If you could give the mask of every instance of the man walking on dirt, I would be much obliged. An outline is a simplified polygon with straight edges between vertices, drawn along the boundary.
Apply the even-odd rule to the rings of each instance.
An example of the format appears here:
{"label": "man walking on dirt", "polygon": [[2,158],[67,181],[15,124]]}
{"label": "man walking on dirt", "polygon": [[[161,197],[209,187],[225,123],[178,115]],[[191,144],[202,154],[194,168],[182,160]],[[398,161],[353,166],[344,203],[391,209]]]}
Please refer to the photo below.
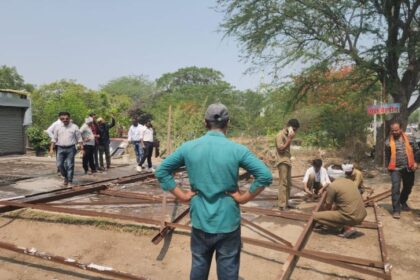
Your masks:
{"label": "man walking on dirt", "polygon": [[72,184],[73,180],[74,170],[74,161],[77,150],[76,149],[76,144],[80,145],[81,152],[83,155],[83,143],[80,131],[78,126],[74,124],[70,121],[70,114],[67,112],[60,112],[59,116],[61,121],[62,121],[62,125],[59,125],[55,130],[53,139],[51,140],[50,153],[51,155],[53,153],[54,147],[57,147],[57,166],[59,167],[61,174],[64,178],[64,186],[67,186],[68,184]]}
{"label": "man walking on dirt", "polygon": [[[163,190],[171,192],[180,202],[190,202],[190,213],[192,225],[191,241],[192,265],[190,276],[190,280],[200,280],[207,279],[213,255],[216,251],[217,273],[219,280],[229,280],[238,279],[241,244],[241,235],[240,224],[241,220],[239,204],[244,204],[258,195],[265,187],[271,185],[272,177],[270,170],[246,147],[235,143],[226,138],[229,116],[227,108],[223,104],[217,103],[209,106],[205,114],[205,122],[208,132],[200,138],[185,143],[163,161],[155,173]],[[176,169],[186,165],[192,190],[185,191],[176,185],[173,175]],[[238,190],[238,174],[241,166],[256,178],[249,189],[243,193]]]}
{"label": "man walking on dirt", "polygon": [[[400,122],[394,121],[390,127],[390,134],[385,143],[385,157],[387,166],[391,176],[392,186],[392,196],[393,218],[398,219],[400,218],[400,211],[409,211],[411,210],[407,203],[410,194],[415,181],[415,171],[417,167],[417,164],[414,156],[419,150],[418,146],[414,138],[407,135],[402,131]],[[401,180],[403,184],[401,193],[400,194],[401,184]]]}
{"label": "man walking on dirt", "polygon": [[275,144],[277,152],[277,160],[276,164],[278,169],[279,177],[279,185],[278,202],[278,206],[280,210],[286,210],[291,207],[287,204],[290,196],[291,180],[291,159],[290,146],[293,139],[300,125],[298,119],[290,119],[287,124],[287,126],[280,131],[277,135],[275,140]]}
{"label": "man walking on dirt", "polygon": [[134,117],[132,120],[132,124],[129,129],[128,134],[128,142],[134,145],[134,150],[135,152],[137,165],[136,170],[139,172],[143,171],[140,163],[141,163],[144,153],[143,149],[144,147],[143,140],[143,136],[145,128],[143,125],[139,124],[138,118]]}

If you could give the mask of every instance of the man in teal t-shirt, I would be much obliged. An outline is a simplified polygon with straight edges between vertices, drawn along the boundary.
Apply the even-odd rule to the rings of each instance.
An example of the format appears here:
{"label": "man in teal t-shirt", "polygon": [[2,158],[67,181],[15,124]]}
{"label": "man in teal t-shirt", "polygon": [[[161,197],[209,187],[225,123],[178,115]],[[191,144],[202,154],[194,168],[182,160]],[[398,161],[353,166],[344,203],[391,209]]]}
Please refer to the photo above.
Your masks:
{"label": "man in teal t-shirt", "polygon": [[[209,106],[205,115],[205,121],[208,132],[202,137],[185,143],[161,163],[155,174],[159,181],[163,190],[170,191],[180,202],[190,202],[190,213],[192,224],[191,242],[192,264],[190,279],[207,279],[214,251],[216,251],[217,270],[218,280],[229,279],[238,279],[241,241],[240,228],[240,211],[239,204],[244,204],[258,195],[265,187],[270,185],[272,181],[272,174],[265,164],[260,160],[244,146],[234,143],[226,138],[227,127],[229,120],[228,110],[223,104],[217,103]],[[191,190],[184,191],[177,187],[172,172],[185,165],[186,166],[191,186]],[[240,167],[244,168],[255,178],[248,191],[241,194],[238,190],[238,176]]]}

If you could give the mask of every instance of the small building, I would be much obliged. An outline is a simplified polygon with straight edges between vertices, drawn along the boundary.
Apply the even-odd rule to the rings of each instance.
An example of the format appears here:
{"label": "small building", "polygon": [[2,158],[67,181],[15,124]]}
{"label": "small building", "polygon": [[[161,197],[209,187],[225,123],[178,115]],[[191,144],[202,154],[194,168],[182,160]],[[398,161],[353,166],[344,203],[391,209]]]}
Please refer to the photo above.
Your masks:
{"label": "small building", "polygon": [[26,152],[26,145],[25,126],[30,125],[32,121],[30,99],[29,101],[28,93],[21,91],[6,89],[0,89],[0,155],[13,154],[22,154]]}

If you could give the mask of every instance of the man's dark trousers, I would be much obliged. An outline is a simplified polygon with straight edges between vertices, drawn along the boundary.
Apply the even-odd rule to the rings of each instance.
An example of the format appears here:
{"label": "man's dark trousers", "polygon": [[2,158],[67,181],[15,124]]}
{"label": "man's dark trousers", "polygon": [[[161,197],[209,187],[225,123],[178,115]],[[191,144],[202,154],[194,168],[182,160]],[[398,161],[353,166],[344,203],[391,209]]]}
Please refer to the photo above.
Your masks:
{"label": "man's dark trousers", "polygon": [[102,168],[104,167],[103,156],[105,154],[106,163],[106,167],[109,168],[111,164],[111,159],[110,155],[109,144],[105,144],[101,145],[100,143],[99,148],[99,157],[100,167]]}
{"label": "man's dark trousers", "polygon": [[142,166],[146,160],[147,159],[148,164],[148,168],[152,168],[152,164],[153,146],[153,142],[143,141],[144,145],[143,156],[139,165]]}
{"label": "man's dark trousers", "polygon": [[[406,204],[411,191],[414,184],[415,174],[413,171],[406,169],[408,168],[404,168],[400,170],[395,170],[391,171],[392,191],[392,200],[393,212],[401,212],[401,205]],[[401,179],[403,183],[402,189],[400,193],[401,185]]]}
{"label": "man's dark trousers", "polygon": [[241,233],[240,228],[230,233],[207,233],[195,228],[192,229],[191,238],[192,266],[190,277],[190,280],[204,280],[208,279],[209,269],[210,269],[213,253],[216,252],[216,259],[218,280],[236,280],[239,276],[240,255],[241,247]]}

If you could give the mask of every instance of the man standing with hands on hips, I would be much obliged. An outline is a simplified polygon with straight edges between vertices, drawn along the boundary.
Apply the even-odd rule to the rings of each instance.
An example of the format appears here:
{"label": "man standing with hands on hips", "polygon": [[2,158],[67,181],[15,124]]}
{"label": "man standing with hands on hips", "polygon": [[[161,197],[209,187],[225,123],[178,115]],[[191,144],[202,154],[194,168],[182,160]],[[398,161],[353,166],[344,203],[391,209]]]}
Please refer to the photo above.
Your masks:
{"label": "man standing with hands on hips", "polygon": [[[155,173],[163,190],[171,192],[180,202],[190,202],[190,214],[192,225],[191,241],[192,265],[190,276],[190,280],[198,280],[207,279],[213,255],[216,251],[217,275],[219,280],[226,280],[239,279],[239,265],[241,246],[241,237],[240,224],[241,220],[239,204],[243,204],[251,200],[272,183],[272,176],[270,170],[246,147],[235,143],[226,138],[229,116],[227,108],[221,102],[209,106],[205,114],[205,124],[208,131],[205,135],[199,138],[185,143],[163,161]],[[184,191],[176,185],[173,174],[176,170],[185,164],[191,185],[191,190]],[[254,176],[254,181],[248,191],[241,193],[238,189],[238,177],[240,166]]]}

